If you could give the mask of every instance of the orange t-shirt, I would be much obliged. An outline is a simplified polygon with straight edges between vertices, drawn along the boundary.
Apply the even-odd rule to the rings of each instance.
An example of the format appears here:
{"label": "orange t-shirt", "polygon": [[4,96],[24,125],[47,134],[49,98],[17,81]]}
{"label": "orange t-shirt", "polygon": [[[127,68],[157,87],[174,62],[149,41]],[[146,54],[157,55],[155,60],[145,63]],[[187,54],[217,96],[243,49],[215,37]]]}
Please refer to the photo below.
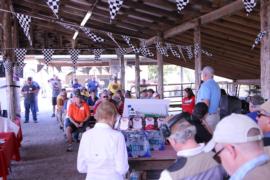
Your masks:
{"label": "orange t-shirt", "polygon": [[83,102],[81,106],[82,107],[78,107],[75,103],[71,103],[68,109],[68,116],[70,117],[76,122],[80,123],[85,121],[86,117],[90,116],[90,110],[88,105],[86,104],[88,103]]}

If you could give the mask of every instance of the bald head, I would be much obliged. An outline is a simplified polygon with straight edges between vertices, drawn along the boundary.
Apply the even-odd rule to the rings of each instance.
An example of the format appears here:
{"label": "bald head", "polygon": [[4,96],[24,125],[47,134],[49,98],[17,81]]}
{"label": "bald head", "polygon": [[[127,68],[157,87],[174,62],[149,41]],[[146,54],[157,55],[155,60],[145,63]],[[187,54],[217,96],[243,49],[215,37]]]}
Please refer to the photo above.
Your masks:
{"label": "bald head", "polygon": [[205,66],[202,71],[202,80],[205,80],[203,81],[213,78],[214,74],[214,69],[210,66]]}

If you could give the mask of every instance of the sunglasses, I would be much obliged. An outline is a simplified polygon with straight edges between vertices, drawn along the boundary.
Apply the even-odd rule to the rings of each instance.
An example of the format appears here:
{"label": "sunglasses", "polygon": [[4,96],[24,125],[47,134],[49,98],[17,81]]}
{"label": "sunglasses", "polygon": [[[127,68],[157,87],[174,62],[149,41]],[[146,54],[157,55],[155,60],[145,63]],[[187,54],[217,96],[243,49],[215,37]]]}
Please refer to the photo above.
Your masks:
{"label": "sunglasses", "polygon": [[108,98],[108,96],[103,96],[103,98]]}
{"label": "sunglasses", "polygon": [[260,116],[270,117],[270,116],[267,115],[259,112],[257,115],[258,118],[262,117]]}
{"label": "sunglasses", "polygon": [[218,163],[221,164],[221,160],[220,156],[219,156],[221,152],[226,148],[224,146],[223,148],[216,152],[214,156],[213,155],[213,159]]}

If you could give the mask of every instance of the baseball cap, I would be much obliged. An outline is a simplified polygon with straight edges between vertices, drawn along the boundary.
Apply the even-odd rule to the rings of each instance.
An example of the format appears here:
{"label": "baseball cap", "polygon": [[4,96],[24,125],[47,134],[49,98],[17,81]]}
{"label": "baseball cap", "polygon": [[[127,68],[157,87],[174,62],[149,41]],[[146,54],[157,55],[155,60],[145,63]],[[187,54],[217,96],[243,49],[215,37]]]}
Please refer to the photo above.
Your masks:
{"label": "baseball cap", "polygon": [[260,105],[264,103],[264,100],[261,96],[257,95],[253,95],[255,96],[251,96],[248,101],[249,102],[253,104],[254,105]]}
{"label": "baseball cap", "polygon": [[[249,117],[245,115],[232,113],[234,114],[232,114],[222,119],[217,125],[215,130],[213,134],[213,137],[205,147],[204,152],[209,152],[215,147],[217,143],[225,143],[231,144],[244,143],[261,140],[263,136],[262,132],[257,124]],[[261,134],[252,136],[248,136],[248,132],[254,128],[259,129],[260,133]]]}
{"label": "baseball cap", "polygon": [[259,110],[261,111],[265,111],[263,112],[267,115],[270,115],[270,100],[267,101],[262,104],[261,103]]}

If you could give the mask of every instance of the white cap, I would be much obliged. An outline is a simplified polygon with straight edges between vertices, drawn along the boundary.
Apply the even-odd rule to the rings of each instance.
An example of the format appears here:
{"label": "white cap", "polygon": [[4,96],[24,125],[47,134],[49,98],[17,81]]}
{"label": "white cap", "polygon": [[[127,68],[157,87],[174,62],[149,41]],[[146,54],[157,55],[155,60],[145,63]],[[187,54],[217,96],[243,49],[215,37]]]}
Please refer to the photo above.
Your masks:
{"label": "white cap", "polygon": [[[217,125],[215,130],[213,134],[213,137],[206,146],[204,150],[204,151],[208,152],[212,150],[215,147],[216,143],[225,143],[232,144],[243,143],[261,140],[263,136],[262,132],[259,127],[252,119],[245,115],[237,114],[234,113],[222,119]],[[248,132],[253,128],[257,128],[260,132],[261,133],[258,135],[252,136],[248,136]]]}

